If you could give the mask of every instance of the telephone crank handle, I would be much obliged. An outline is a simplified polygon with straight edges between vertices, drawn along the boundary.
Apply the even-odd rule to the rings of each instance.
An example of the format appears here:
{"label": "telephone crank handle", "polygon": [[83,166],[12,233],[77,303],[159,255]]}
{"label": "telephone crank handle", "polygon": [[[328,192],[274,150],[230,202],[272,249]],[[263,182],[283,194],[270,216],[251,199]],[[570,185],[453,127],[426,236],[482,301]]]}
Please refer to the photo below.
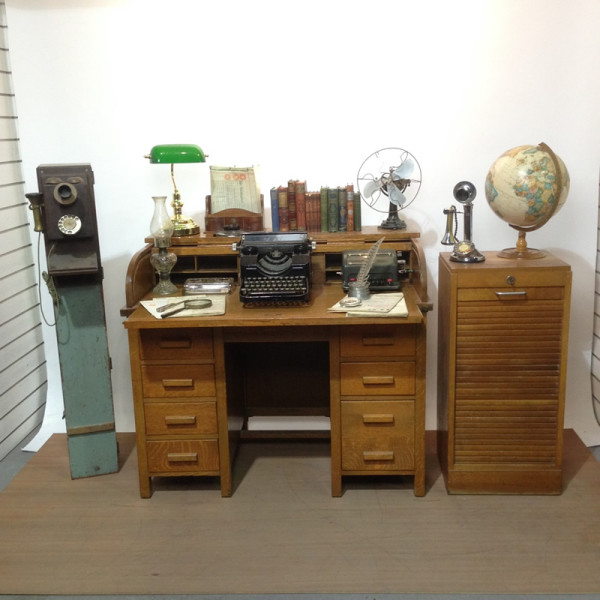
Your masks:
{"label": "telephone crank handle", "polygon": [[60,301],[57,289],[56,289],[53,278],[46,272],[42,272],[42,277],[45,282],[47,286],[48,291],[52,299],[54,306],[58,306]]}

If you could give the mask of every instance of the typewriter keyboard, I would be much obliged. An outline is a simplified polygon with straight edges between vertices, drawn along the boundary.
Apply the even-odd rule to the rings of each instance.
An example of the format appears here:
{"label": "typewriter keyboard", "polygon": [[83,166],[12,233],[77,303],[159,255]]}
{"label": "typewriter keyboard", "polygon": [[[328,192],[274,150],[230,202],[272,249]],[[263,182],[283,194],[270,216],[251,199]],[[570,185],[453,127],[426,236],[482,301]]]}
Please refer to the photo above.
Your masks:
{"label": "typewriter keyboard", "polygon": [[260,276],[258,277],[247,277],[243,279],[240,289],[240,298],[243,300],[254,301],[275,301],[293,299],[306,300],[309,291],[308,278],[305,276],[292,276],[264,277]]}

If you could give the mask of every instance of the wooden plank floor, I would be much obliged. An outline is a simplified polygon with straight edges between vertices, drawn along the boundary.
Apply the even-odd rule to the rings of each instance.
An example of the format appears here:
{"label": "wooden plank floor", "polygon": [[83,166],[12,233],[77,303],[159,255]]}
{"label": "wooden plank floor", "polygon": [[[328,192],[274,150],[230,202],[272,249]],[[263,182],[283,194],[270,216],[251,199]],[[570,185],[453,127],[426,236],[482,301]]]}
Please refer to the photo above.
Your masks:
{"label": "wooden plank floor", "polygon": [[233,497],[221,498],[217,481],[210,480],[166,480],[148,501],[139,499],[134,435],[120,434],[120,472],[89,479],[70,480],[65,435],[54,435],[0,494],[0,594],[245,594],[322,593],[591,594],[600,592],[600,465],[571,429],[565,431],[565,492],[559,496],[448,496],[435,457],[435,436],[428,431],[428,492],[424,498],[413,497],[411,479],[347,479],[342,498],[330,497],[329,451],[327,442],[244,443],[235,465]]}

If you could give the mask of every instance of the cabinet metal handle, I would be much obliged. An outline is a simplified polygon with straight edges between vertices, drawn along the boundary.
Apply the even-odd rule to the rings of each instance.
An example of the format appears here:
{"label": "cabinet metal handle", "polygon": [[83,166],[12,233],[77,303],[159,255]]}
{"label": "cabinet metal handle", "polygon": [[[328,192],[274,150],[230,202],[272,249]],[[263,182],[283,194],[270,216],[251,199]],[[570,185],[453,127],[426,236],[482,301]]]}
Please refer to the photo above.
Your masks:
{"label": "cabinet metal handle", "polygon": [[363,414],[363,423],[368,424],[373,424],[386,423],[384,424],[394,423],[394,414]]}
{"label": "cabinet metal handle", "polygon": [[196,424],[196,415],[169,415],[165,417],[165,422],[167,426],[192,425]]}
{"label": "cabinet metal handle", "polygon": [[198,454],[193,452],[187,453],[168,453],[167,458],[168,462],[178,463],[187,462],[197,462],[198,458]]}
{"label": "cabinet metal handle", "polygon": [[193,387],[193,379],[189,378],[190,379],[163,379],[162,382],[163,387],[168,388],[180,388],[187,387],[185,388]]}
{"label": "cabinet metal handle", "polygon": [[388,376],[363,376],[362,379],[364,385],[394,385],[394,378],[393,374]]}
{"label": "cabinet metal handle", "polygon": [[366,461],[394,461],[394,451],[363,451],[363,459]]}
{"label": "cabinet metal handle", "polygon": [[526,296],[527,294],[528,293],[524,290],[520,291],[495,291],[496,296],[499,297],[507,297]]}

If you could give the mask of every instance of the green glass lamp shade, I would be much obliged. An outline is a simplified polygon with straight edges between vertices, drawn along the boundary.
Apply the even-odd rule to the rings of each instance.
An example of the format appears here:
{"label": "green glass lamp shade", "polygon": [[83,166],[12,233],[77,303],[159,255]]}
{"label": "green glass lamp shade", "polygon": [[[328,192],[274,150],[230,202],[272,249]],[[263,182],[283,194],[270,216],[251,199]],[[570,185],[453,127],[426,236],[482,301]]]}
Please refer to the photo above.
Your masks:
{"label": "green glass lamp shade", "polygon": [[147,157],[151,163],[156,164],[167,163],[165,164],[188,163],[201,163],[205,162],[205,155],[201,148],[197,145],[191,144],[164,144],[154,146]]}

